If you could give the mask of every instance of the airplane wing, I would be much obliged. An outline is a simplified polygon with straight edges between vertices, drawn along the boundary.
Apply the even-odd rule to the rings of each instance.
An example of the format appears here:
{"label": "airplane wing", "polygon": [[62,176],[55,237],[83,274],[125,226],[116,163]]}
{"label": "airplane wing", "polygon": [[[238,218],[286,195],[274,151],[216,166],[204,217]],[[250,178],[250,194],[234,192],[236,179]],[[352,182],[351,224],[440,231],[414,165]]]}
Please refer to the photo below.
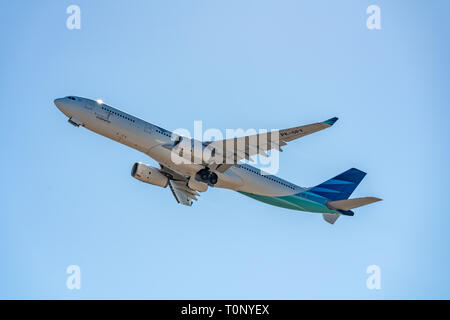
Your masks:
{"label": "airplane wing", "polygon": [[171,180],[169,181],[169,186],[174,196],[178,203],[188,206],[192,206],[193,200],[197,200],[196,196],[200,195],[195,191],[191,189],[188,187],[186,182]]}
{"label": "airplane wing", "polygon": [[187,206],[192,206],[193,200],[197,200],[197,196],[199,196],[198,192],[188,187],[187,182],[188,184],[188,179],[172,170],[169,169],[160,164],[161,168],[161,172],[166,174],[169,179],[169,186],[177,202]]}
{"label": "airplane wing", "polygon": [[328,120],[307,125],[270,132],[253,135],[230,139],[208,142],[204,144],[213,151],[215,155],[222,155],[223,159],[222,158],[223,163],[217,165],[217,170],[223,172],[233,165],[243,159],[249,160],[250,157],[259,154],[266,157],[268,156],[266,152],[273,149],[280,151],[282,151],[281,147],[294,140],[327,128],[333,125],[338,120],[337,116]]}

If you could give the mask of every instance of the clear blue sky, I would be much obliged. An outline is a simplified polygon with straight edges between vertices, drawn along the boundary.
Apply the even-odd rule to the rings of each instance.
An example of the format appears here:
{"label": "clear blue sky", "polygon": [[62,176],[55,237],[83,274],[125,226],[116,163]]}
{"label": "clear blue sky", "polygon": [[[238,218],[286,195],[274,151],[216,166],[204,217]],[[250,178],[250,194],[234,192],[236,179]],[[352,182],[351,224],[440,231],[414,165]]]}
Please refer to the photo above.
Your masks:
{"label": "clear blue sky", "polygon": [[[0,5],[0,129],[1,135],[0,298],[225,298],[290,299],[311,298],[450,298],[449,209],[449,44],[448,1],[192,1],[75,1],[2,1]],[[291,143],[282,154],[279,176],[303,186],[315,185],[353,166],[369,173],[353,196],[379,196],[385,201],[356,210],[355,217],[341,217],[333,227],[316,215],[272,207],[227,190],[209,190],[191,208],[179,206],[169,191],[138,182],[130,176],[131,165],[137,161],[157,165],[145,155],[81,128],[74,128],[52,103],[54,98],[73,94],[102,100],[168,129],[192,128],[194,120],[203,120],[205,128],[283,128],[324,120],[337,115],[340,119],[332,128]],[[373,3],[381,6],[382,30],[370,32],[366,27],[366,8]],[[382,270],[381,290],[370,291],[366,287],[366,266],[377,264]],[[82,269],[81,291],[66,289],[66,267],[75,264]],[[72,3],[81,7],[81,30],[66,29],[66,8]]]}

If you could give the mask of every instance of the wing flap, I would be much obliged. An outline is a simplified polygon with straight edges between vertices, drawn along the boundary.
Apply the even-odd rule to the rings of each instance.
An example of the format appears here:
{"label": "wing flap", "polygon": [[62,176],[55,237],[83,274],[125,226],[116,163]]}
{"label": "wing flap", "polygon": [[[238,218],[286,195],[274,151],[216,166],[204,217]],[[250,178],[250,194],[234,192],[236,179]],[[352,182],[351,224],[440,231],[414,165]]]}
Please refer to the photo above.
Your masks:
{"label": "wing flap", "polygon": [[185,182],[182,181],[170,180],[169,183],[170,188],[174,196],[178,203],[188,206],[192,206],[193,200],[197,200],[197,199],[196,195],[185,188]]}
{"label": "wing flap", "polygon": [[188,206],[192,206],[193,200],[197,200],[197,198],[200,194],[196,191],[188,187],[188,178],[160,164],[161,168],[161,172],[167,175],[169,179],[169,186],[172,193],[178,203]]}

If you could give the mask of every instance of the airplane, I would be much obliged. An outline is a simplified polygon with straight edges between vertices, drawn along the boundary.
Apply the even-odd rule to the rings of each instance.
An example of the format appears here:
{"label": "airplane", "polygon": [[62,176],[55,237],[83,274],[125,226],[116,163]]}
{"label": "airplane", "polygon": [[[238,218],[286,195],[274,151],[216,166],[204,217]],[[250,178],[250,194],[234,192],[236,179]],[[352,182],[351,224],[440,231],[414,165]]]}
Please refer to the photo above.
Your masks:
{"label": "airplane", "polygon": [[234,144],[232,148],[223,148],[230,140],[200,142],[201,148],[209,150],[225,161],[208,162],[204,160],[199,161],[179,162],[172,161],[173,152],[182,141],[192,146],[199,141],[178,135],[106,104],[101,100],[93,100],[76,96],[55,99],[54,103],[61,112],[68,117],[68,122],[76,127],[80,126],[142,152],[159,163],[160,169],[137,161],[132,167],[131,176],[145,183],[164,188],[168,187],[178,203],[189,206],[196,200],[200,192],[205,192],[210,187],[230,189],[262,202],[283,208],[322,214],[323,219],[333,225],[341,215],[354,216],[352,209],[382,200],[375,197],[349,198],[366,174],[365,172],[352,168],[316,186],[306,188],[298,186],[274,175],[269,175],[257,168],[242,162],[258,154],[266,156],[272,150],[282,151],[281,147],[294,140],[330,127],[339,119],[335,117],[325,121],[276,131],[278,139],[267,142],[270,134],[260,134],[231,139]]}

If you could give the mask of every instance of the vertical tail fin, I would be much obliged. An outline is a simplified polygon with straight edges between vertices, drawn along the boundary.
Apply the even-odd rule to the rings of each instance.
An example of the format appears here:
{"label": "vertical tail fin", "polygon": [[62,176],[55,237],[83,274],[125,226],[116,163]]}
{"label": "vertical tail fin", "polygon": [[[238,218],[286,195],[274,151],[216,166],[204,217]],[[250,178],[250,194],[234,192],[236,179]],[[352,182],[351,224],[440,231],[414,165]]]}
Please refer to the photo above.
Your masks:
{"label": "vertical tail fin", "polygon": [[355,168],[352,168],[323,183],[311,188],[308,191],[324,197],[332,201],[344,200],[349,198],[352,193],[363,179],[366,173]]}

